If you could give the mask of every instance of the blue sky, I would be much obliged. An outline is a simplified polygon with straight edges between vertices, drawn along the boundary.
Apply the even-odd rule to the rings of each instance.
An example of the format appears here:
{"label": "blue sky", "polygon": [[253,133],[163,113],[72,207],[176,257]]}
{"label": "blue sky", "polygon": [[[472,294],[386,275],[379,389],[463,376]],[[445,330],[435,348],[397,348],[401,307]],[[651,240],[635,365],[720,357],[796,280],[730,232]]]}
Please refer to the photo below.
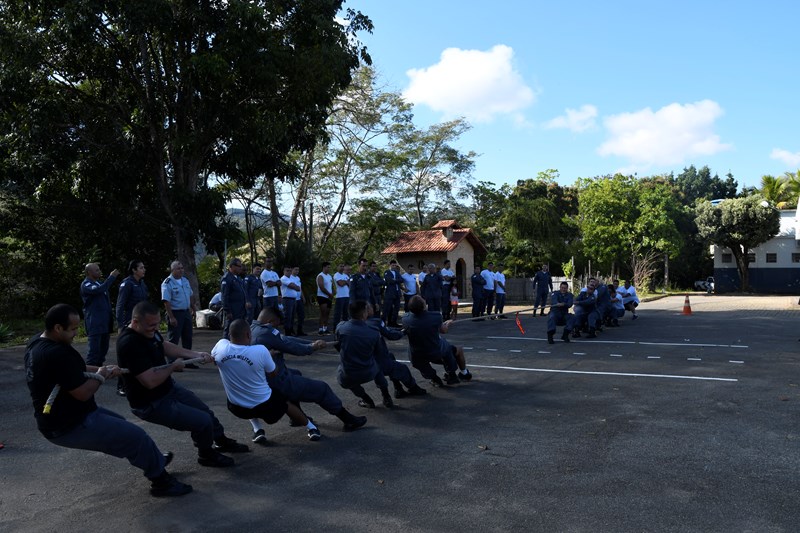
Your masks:
{"label": "blue sky", "polygon": [[800,169],[800,39],[800,1],[747,1],[594,2],[433,0],[346,0],[345,5],[369,16],[375,25],[373,35],[361,34],[382,82],[414,104],[415,121],[419,128],[463,115],[473,128],[461,138],[459,149],[477,152],[474,180],[512,183],[551,168],[559,170],[561,184],[571,184],[578,178],[622,172],[642,176],[681,171],[686,165],[707,166],[721,177],[731,171],[740,186],[758,186],[762,174],[780,175]]}

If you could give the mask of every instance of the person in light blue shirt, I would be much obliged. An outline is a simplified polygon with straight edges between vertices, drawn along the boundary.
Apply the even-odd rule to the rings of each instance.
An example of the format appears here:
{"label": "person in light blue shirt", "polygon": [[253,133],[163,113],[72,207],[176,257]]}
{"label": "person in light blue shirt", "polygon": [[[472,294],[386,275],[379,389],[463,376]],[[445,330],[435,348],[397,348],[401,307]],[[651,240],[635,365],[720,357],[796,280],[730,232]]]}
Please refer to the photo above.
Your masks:
{"label": "person in light blue shirt", "polygon": [[180,344],[183,348],[191,350],[193,339],[193,320],[195,309],[195,301],[194,294],[188,279],[184,277],[184,265],[179,261],[175,260],[170,265],[171,275],[165,278],[161,285],[161,298],[166,311],[167,321],[168,341],[176,345]]}

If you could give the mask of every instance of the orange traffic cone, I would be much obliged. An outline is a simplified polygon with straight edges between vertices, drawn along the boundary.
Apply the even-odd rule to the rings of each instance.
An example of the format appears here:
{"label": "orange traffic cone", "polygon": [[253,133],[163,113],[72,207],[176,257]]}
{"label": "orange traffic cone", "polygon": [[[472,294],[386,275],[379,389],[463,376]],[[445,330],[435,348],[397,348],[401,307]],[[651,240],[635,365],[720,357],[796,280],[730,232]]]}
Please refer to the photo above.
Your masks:
{"label": "orange traffic cone", "polygon": [[684,315],[691,315],[692,313],[688,294],[686,294],[685,299],[684,305],[682,313]]}

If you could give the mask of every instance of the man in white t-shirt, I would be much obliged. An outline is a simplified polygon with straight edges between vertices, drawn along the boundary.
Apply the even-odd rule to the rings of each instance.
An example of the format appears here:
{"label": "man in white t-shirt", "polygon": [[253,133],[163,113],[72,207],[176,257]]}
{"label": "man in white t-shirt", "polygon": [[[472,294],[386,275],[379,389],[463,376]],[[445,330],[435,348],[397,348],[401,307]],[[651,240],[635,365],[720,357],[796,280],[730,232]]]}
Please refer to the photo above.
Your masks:
{"label": "man in white t-shirt", "polygon": [[260,279],[262,284],[264,305],[263,307],[278,305],[278,288],[280,285],[280,278],[277,273],[273,270],[273,258],[267,257],[264,263],[264,268],[260,275]]}
{"label": "man in white t-shirt", "polygon": [[438,272],[442,279],[442,301],[443,303],[442,308],[443,320],[449,320],[451,312],[451,307],[449,304],[450,291],[455,278],[455,274],[451,269],[451,261],[448,259],[443,262],[443,268]]}
{"label": "man in white t-shirt", "polygon": [[411,264],[409,264],[405,272],[401,274],[404,303],[404,313],[408,313],[408,305],[410,298],[418,293],[418,285],[416,277],[414,273],[415,267]]}
{"label": "man in white t-shirt", "polygon": [[229,330],[230,340],[222,339],[216,344],[211,353],[219,370],[227,398],[227,408],[234,416],[244,419],[262,419],[268,424],[274,424],[287,413],[294,423],[306,426],[309,439],[315,442],[321,438],[319,430],[296,405],[292,404],[278,391],[272,390],[267,381],[267,376],[276,373],[276,366],[267,348],[262,345],[250,345],[252,337],[250,327],[244,319],[237,319],[231,323]]}
{"label": "man in white t-shirt", "polygon": [[284,275],[280,278],[281,296],[281,302],[283,306],[283,311],[286,318],[284,324],[284,334],[288,336],[294,336],[294,330],[293,328],[295,316],[295,311],[298,292],[300,288],[295,282],[292,275],[292,267],[284,267]]}
{"label": "man in white t-shirt", "polygon": [[494,264],[490,261],[484,270],[481,271],[481,275],[484,279],[485,283],[483,287],[483,295],[486,312],[487,315],[491,315],[493,310],[495,291],[495,285]]}
{"label": "man in white t-shirt", "polygon": [[337,273],[333,277],[333,282],[335,286],[334,322],[333,329],[339,322],[349,320],[349,313],[348,309],[350,292],[349,293],[350,279],[350,266],[343,263],[339,265]]}
{"label": "man in white t-shirt", "polygon": [[631,284],[630,280],[626,280],[623,287],[620,287],[618,280],[615,280],[615,286],[617,286],[617,295],[622,297],[622,301],[624,308],[632,313],[632,319],[635,320],[639,317],[636,310],[640,302],[635,287]]}
{"label": "man in white t-shirt", "polygon": [[504,265],[499,264],[494,275],[495,279],[495,314],[501,315],[497,318],[503,319],[507,318],[503,314],[506,295],[505,285],[506,281],[505,275],[503,273]]}
{"label": "man in white t-shirt", "polygon": [[328,333],[328,327],[331,305],[333,298],[333,276],[329,273],[330,267],[330,263],[326,261],[322,263],[322,270],[316,278],[316,296],[320,311],[319,326],[318,335],[324,335]]}

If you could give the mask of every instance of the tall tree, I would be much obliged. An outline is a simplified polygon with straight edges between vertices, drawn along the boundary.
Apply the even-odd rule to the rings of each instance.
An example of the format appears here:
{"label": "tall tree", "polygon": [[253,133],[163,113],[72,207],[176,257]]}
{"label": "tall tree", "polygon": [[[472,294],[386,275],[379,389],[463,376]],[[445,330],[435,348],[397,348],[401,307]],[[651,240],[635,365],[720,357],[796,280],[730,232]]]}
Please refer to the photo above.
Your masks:
{"label": "tall tree", "polygon": [[[33,2],[16,0],[4,2],[0,15],[1,99],[15,110],[14,120],[3,125],[3,135],[26,130],[30,135],[68,138],[72,161],[92,159],[97,153],[114,148],[119,160],[130,160],[134,150],[144,168],[137,181],[153,185],[161,213],[173,234],[177,257],[187,266],[188,276],[196,288],[194,248],[198,239],[213,233],[224,206],[220,195],[208,185],[211,174],[245,183],[260,175],[286,180],[285,157],[292,151],[313,148],[334,97],[350,82],[352,70],[369,57],[353,35],[362,30],[371,31],[371,22],[361,14],[348,9],[345,25],[337,18],[342,0],[213,0],[198,3],[179,0],[132,2],[53,0]],[[69,110],[63,121],[35,122],[39,106]],[[113,179],[105,187],[115,187]]]}
{"label": "tall tree", "polygon": [[708,200],[717,199],[732,198],[736,197],[738,186],[738,182],[734,179],[732,174],[728,173],[723,181],[718,175],[711,176],[711,172],[708,166],[703,166],[698,171],[693,164],[680,173],[675,180],[677,187],[683,192],[686,204],[691,206],[698,199],[704,199]]}
{"label": "tall tree", "polygon": [[749,251],[777,235],[780,229],[780,213],[760,195],[753,195],[743,198],[729,199],[714,205],[707,201],[699,203],[696,207],[696,222],[700,235],[709,242],[729,249],[734,257],[740,278],[742,291],[749,291]]}

